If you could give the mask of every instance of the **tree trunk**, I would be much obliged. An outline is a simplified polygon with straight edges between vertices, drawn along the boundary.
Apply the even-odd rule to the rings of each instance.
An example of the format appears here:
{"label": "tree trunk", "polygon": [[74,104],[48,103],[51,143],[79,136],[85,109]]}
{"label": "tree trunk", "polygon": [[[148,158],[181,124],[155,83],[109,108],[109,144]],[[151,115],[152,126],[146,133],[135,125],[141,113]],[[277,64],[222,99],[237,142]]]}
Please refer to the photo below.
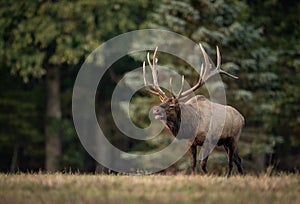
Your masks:
{"label": "tree trunk", "polygon": [[60,71],[58,67],[54,67],[47,70],[46,81],[47,100],[46,101],[46,110],[45,133],[45,169],[49,172],[53,172],[59,170],[59,157],[61,153],[61,143],[59,134],[60,126],[61,113],[60,100]]}
{"label": "tree trunk", "polygon": [[18,144],[14,144],[13,149],[13,154],[11,163],[10,172],[12,172],[12,173],[16,172],[17,167],[18,163],[18,154],[19,146]]}

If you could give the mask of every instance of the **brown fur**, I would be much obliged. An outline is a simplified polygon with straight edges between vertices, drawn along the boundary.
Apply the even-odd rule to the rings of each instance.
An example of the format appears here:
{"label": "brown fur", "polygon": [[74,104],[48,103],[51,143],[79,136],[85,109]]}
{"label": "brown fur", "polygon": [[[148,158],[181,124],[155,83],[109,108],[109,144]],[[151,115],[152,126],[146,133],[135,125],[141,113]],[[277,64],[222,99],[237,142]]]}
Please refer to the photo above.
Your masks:
{"label": "brown fur", "polygon": [[[232,107],[211,102],[203,96],[196,96],[184,103],[180,103],[174,98],[164,101],[153,113],[157,115],[161,114],[161,110],[165,111],[166,117],[163,121],[177,139],[187,139],[190,145],[190,151],[192,172],[195,173],[197,149],[197,146],[203,146],[203,150],[202,153],[205,154],[208,150],[205,144],[208,140],[208,145],[212,144],[223,145],[228,155],[228,171],[227,176],[230,176],[232,170],[233,162],[235,163],[238,168],[239,173],[243,175],[243,171],[240,158],[236,150],[238,141],[244,124],[244,118],[237,110]],[[206,163],[209,156],[204,156],[200,162],[203,171],[207,174]]]}

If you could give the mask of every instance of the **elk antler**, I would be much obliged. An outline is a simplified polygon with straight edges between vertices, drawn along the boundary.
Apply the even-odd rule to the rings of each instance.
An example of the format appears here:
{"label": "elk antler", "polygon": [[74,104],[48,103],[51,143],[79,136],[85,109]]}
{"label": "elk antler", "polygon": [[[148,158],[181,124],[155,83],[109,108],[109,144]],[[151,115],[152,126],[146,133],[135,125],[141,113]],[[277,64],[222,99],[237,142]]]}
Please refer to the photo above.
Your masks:
{"label": "elk antler", "polygon": [[156,47],[155,51],[154,51],[152,63],[151,63],[150,59],[150,55],[148,51],[147,56],[147,58],[149,66],[152,72],[153,82],[153,84],[150,84],[146,79],[146,75],[145,60],[143,63],[143,75],[144,83],[148,91],[152,94],[159,96],[162,101],[167,98],[167,97],[163,90],[159,87],[158,80],[156,65],[157,61],[156,55],[158,47]]}
{"label": "elk antler", "polygon": [[220,73],[220,74],[224,74],[236,79],[239,78],[233,75],[232,75],[221,69],[220,68],[221,62],[221,58],[218,46],[216,47],[217,53],[217,64],[216,68],[212,63],[211,65],[209,57],[204,49],[201,44],[199,44],[204,60],[204,68],[202,63],[201,68],[199,79],[196,85],[195,85],[191,88],[183,92],[182,93],[184,82],[184,77],[182,77],[182,83],[181,88],[179,92],[176,97],[177,99],[185,97],[192,93],[197,89],[201,87],[205,82],[206,81],[213,76]]}

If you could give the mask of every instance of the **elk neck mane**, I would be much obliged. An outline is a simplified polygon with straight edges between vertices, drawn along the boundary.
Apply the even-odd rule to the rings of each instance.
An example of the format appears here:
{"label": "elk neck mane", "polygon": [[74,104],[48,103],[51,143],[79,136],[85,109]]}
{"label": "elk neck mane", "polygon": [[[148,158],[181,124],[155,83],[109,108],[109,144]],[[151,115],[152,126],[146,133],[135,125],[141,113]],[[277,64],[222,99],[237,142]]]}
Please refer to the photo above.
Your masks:
{"label": "elk neck mane", "polygon": [[182,103],[179,103],[179,109],[177,112],[177,116],[168,118],[166,122],[166,126],[169,128],[175,138],[179,139],[193,139],[195,138],[199,123],[201,118],[199,113],[197,100],[199,100],[199,97],[206,99],[204,96],[195,96],[186,102]]}

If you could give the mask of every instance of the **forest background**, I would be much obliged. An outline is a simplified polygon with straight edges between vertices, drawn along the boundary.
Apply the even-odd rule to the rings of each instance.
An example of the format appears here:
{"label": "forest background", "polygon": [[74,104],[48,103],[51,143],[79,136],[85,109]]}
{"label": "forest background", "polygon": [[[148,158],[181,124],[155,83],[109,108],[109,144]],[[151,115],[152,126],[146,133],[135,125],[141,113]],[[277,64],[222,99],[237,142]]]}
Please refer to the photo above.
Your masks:
{"label": "forest background", "polygon": [[[264,1],[252,0],[187,0],[179,1],[175,0],[151,1],[144,0],[128,1],[124,0],[80,1],[0,1],[0,133],[0,172],[70,171],[89,172],[110,172],[90,157],[81,144],[75,130],[72,118],[72,92],[76,76],[86,57],[102,43],[120,34],[138,29],[155,28],[170,30],[202,43],[210,56],[215,56],[215,45],[220,46],[223,69],[239,76],[239,80],[223,78],[226,90],[228,104],[237,108],[246,117],[246,125],[239,143],[239,151],[247,172],[260,173],[268,170],[294,172],[300,169],[300,137],[298,136],[300,124],[299,109],[300,93],[299,88],[300,74],[300,2],[293,0],[268,0]],[[170,142],[172,138],[167,131],[163,131],[155,142],[143,142],[126,138],[116,127],[110,112],[110,100],[113,89],[125,73],[140,66],[142,62],[129,55],[118,61],[109,69],[100,83],[96,101],[102,124],[112,143],[125,151],[139,151],[150,150]],[[131,110],[135,113],[132,120],[140,127],[147,127],[147,118],[150,108],[159,102],[157,98],[150,96],[142,90],[132,98]],[[197,80],[197,76],[189,66],[167,55],[160,63],[167,63],[186,78],[192,84]],[[209,168],[216,173],[223,173],[226,168],[226,156],[223,150],[217,149],[209,159]],[[182,158],[165,172],[185,172],[189,167],[188,158]]]}

